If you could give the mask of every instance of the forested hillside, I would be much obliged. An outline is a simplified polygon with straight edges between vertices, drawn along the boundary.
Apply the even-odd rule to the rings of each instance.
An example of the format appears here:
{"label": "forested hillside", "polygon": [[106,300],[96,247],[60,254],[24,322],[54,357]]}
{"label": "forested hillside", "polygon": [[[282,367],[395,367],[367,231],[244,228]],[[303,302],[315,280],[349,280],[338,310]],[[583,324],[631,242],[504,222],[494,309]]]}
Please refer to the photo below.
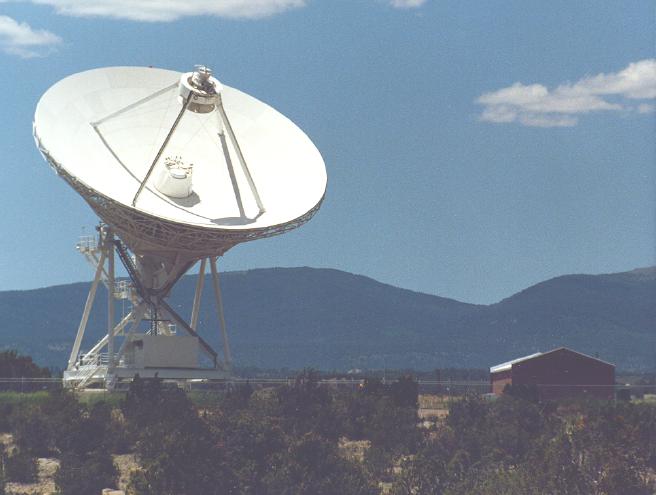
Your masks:
{"label": "forested hillside", "polygon": [[[275,268],[225,273],[222,278],[225,306],[232,347],[237,365],[270,368],[368,369],[397,368],[431,369],[449,367],[483,368],[516,357],[565,345],[614,363],[621,369],[642,370],[656,369],[656,268],[606,275],[569,275],[542,282],[493,305],[475,305],[386,285],[366,277],[329,269],[295,268]],[[79,283],[34,290],[0,292],[0,348],[16,349],[33,356],[41,365],[64,366],[78,325],[89,284]],[[218,346],[217,321],[210,284],[206,284],[201,316],[201,333]],[[187,276],[180,281],[172,297],[173,304],[184,316],[190,313],[196,276]],[[105,294],[101,289],[90,323],[86,348],[105,330]],[[117,304],[118,317],[128,309]]]}

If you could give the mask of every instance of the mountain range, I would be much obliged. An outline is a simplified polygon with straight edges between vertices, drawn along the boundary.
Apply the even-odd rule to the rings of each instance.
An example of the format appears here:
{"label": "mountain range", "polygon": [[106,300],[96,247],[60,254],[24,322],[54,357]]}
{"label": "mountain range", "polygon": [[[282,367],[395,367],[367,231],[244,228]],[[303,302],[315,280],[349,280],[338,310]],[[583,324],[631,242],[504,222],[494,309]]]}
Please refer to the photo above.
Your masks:
{"label": "mountain range", "polygon": [[[387,285],[367,277],[336,270],[301,267],[261,269],[223,273],[221,279],[227,322],[235,365],[265,368],[316,368],[326,370],[409,368],[425,370],[450,367],[485,368],[516,357],[563,346],[615,363],[618,369],[641,371],[656,370],[656,267],[603,275],[564,275],[535,285],[492,305],[476,305]],[[31,356],[41,365],[64,367],[74,338],[90,283],[76,283],[32,290],[0,292],[0,349],[16,349]],[[218,326],[211,285],[207,282],[201,307],[199,331],[209,342],[218,346]],[[82,349],[89,348],[104,332],[106,319],[105,296],[100,289]],[[171,297],[172,304],[183,316],[190,313],[197,276],[189,275],[180,280]],[[128,310],[118,302],[117,317]]]}

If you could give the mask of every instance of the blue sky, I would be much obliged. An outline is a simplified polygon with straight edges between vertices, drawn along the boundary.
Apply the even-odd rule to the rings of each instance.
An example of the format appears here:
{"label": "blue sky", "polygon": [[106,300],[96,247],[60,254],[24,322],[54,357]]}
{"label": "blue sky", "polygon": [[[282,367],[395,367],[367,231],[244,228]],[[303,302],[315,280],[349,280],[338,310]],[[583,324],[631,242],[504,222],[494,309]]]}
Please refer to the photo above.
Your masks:
{"label": "blue sky", "polygon": [[329,177],[328,196],[319,214],[307,226],[282,236],[236,247],[222,259],[223,270],[278,266],[332,267],[370,276],[383,282],[470,302],[491,303],[546,278],[568,273],[607,273],[656,264],[656,115],[655,5],[654,1],[608,2],[589,1],[297,0],[218,0],[133,2],[125,0],[0,1],[1,122],[0,147],[3,159],[0,271],[0,290],[24,289],[90,279],[91,270],[73,247],[84,226],[89,233],[96,221],[88,205],[50,171],[34,146],[30,128],[36,102],[46,89],[64,76],[94,67],[118,65],[151,65],[188,72],[197,63],[210,65],[221,81],[251,94],[277,108],[305,130],[324,155]]}

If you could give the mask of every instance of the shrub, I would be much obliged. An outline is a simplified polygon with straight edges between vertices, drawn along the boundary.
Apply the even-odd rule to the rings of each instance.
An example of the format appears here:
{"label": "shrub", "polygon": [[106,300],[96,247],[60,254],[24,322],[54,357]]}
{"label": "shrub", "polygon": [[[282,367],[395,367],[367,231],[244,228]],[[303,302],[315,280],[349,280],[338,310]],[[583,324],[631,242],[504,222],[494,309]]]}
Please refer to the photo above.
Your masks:
{"label": "shrub", "polygon": [[110,454],[97,451],[85,456],[80,456],[73,454],[67,454],[62,457],[60,465],[55,475],[55,482],[61,495],[84,495],[99,494],[104,488],[115,487],[117,483],[117,471]]}
{"label": "shrub", "polygon": [[138,439],[134,450],[143,469],[133,472],[130,482],[132,492],[138,495],[154,494],[161,495],[196,494],[211,495],[226,494],[234,483],[225,462],[222,448],[217,445],[207,423],[199,417],[197,411],[184,392],[177,387],[169,387],[158,379],[144,380],[135,378],[122,405],[123,413],[128,427]]}
{"label": "shrub", "polygon": [[171,422],[149,425],[142,430],[136,446],[136,453],[143,470],[133,476],[132,483],[142,487],[141,492],[145,494],[170,495],[186,494],[221,495],[229,493],[229,487],[234,485],[232,476],[226,464],[222,449],[215,444],[208,427],[199,417],[192,420],[181,420],[176,424]]}
{"label": "shrub", "polygon": [[36,459],[27,453],[14,449],[5,461],[5,473],[8,480],[23,483],[31,483],[36,481],[38,473]]}
{"label": "shrub", "polygon": [[[31,357],[19,355],[15,350],[6,351],[0,352],[0,377],[5,378],[18,378],[22,377],[39,378],[47,378],[51,376],[50,371],[46,368],[42,368],[38,366],[33,362]],[[11,388],[11,385],[2,384],[2,389]]]}
{"label": "shrub", "polygon": [[374,411],[365,429],[366,436],[371,442],[372,446],[380,448],[396,454],[406,454],[415,452],[421,439],[421,434],[417,426],[418,419],[415,407],[396,407],[390,398],[385,397],[376,402]]}
{"label": "shrub", "polygon": [[0,444],[0,495],[5,495],[6,493],[5,467],[5,456],[4,445]]}
{"label": "shrub", "polygon": [[127,489],[127,493],[129,493],[132,495],[151,495],[153,492],[148,481],[146,476],[143,470],[132,470],[130,473]]}
{"label": "shrub", "polygon": [[398,407],[407,407],[418,408],[418,382],[408,375],[404,375],[395,382],[391,384],[389,393],[394,403]]}
{"label": "shrub", "polygon": [[328,440],[315,433],[308,433],[291,441],[287,450],[272,457],[272,470],[264,477],[263,481],[267,488],[264,493],[299,495],[303,494],[322,495],[338,494],[343,495],[373,495],[380,492],[375,483],[368,479],[360,464],[348,461],[341,456],[335,443]]}
{"label": "shrub", "polygon": [[50,391],[47,398],[41,406],[41,413],[45,419],[50,433],[51,448],[55,447],[61,451],[68,451],[76,448],[79,441],[80,434],[84,434],[84,425],[82,424],[83,414],[83,408],[78,401],[76,396],[71,391],[64,389],[60,389]]}
{"label": "shrub", "polygon": [[4,432],[8,432],[12,430],[11,419],[14,407],[12,403],[0,403],[0,431]]}
{"label": "shrub", "polygon": [[13,435],[14,433],[14,441],[21,451],[28,453],[35,456],[46,456],[50,454],[52,446],[52,434],[47,419],[37,406],[32,406],[24,410],[20,421],[15,421]]}

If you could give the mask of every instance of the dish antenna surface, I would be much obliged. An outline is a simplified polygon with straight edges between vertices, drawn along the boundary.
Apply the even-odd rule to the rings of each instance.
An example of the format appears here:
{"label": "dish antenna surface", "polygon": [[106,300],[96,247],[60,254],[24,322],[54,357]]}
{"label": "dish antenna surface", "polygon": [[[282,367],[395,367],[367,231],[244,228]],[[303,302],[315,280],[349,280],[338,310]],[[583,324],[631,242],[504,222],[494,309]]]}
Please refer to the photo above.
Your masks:
{"label": "dish antenna surface", "polygon": [[[325,193],[327,177],[322,156],[304,132],[291,121],[266,104],[238,90],[221,84],[207,67],[197,66],[193,72],[183,73],[156,68],[116,67],[91,70],[67,77],[50,88],[38,102],[34,120],[34,135],[38,148],[55,171],[86,200],[102,221],[96,237],[84,239],[77,245],[96,271],[64,377],[66,385],[83,387],[99,381],[110,387],[135,375],[176,379],[223,378],[229,375],[231,359],[223,312],[216,259],[239,243],[284,233],[307,222],[319,209]],[[223,358],[196,332],[205,270],[209,260],[222,334]],[[107,335],[87,352],[79,352],[98,284],[109,287]],[[175,283],[200,260],[200,270],[190,322],[186,321],[165,301]],[[127,299],[133,307],[117,325],[114,320],[114,299]],[[118,254],[130,276],[130,284],[114,279],[114,253]],[[148,330],[142,330],[144,320],[151,322]],[[202,362],[198,351],[210,358]],[[180,327],[186,335],[177,335]]]}

